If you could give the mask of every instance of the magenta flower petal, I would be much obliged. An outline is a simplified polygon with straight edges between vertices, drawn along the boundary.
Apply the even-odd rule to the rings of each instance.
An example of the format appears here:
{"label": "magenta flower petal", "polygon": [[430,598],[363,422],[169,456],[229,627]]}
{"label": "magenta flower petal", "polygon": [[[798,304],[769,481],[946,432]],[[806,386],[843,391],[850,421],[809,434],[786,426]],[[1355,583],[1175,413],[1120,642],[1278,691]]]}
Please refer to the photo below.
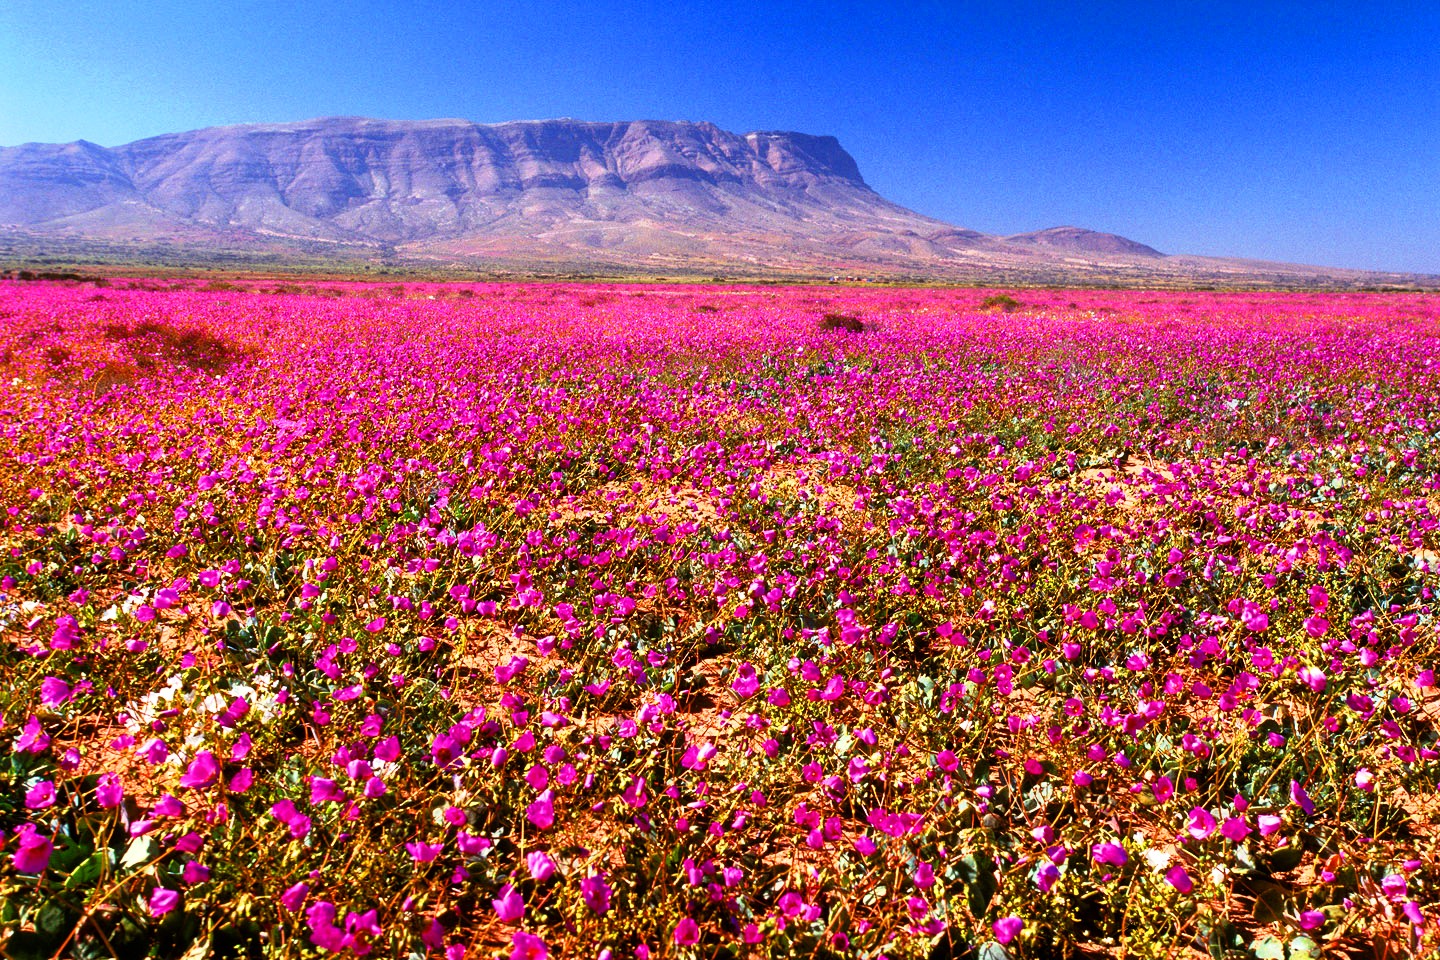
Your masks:
{"label": "magenta flower petal", "polygon": [[1103,842],[1092,845],[1092,859],[1099,864],[1119,867],[1128,862],[1128,856],[1121,845],[1111,842]]}
{"label": "magenta flower petal", "polygon": [[209,751],[200,751],[187,767],[186,773],[180,778],[180,785],[187,788],[198,789],[206,787],[217,781],[219,774],[219,765],[214,754]]}
{"label": "magenta flower petal", "polygon": [[512,936],[512,948],[509,956],[510,960],[548,960],[549,954],[548,948],[542,938],[524,931],[517,930]]}
{"label": "magenta flower petal", "polygon": [[1020,917],[1012,915],[995,921],[992,925],[992,929],[998,942],[1002,944],[1009,944],[1023,930],[1024,922]]}
{"label": "magenta flower petal", "polygon": [[52,841],[39,833],[32,824],[22,824],[17,830],[17,844],[12,857],[12,864],[17,872],[25,874],[41,874],[47,869],[54,849]]}
{"label": "magenta flower petal", "polygon": [[520,921],[526,912],[524,902],[518,891],[511,885],[507,884],[500,889],[498,897],[492,901],[492,905],[501,922],[512,923]]}
{"label": "magenta flower petal", "polygon": [[529,821],[540,830],[550,829],[555,820],[553,791],[547,789],[533,802],[526,807],[526,816]]}
{"label": "magenta flower petal", "polygon": [[700,932],[698,924],[691,918],[685,917],[678,922],[674,930],[673,937],[675,944],[683,946],[693,945],[699,942]]}
{"label": "magenta flower petal", "polygon": [[1165,879],[1175,890],[1182,894],[1189,894],[1193,889],[1193,881],[1184,867],[1177,864],[1173,866],[1166,872]]}
{"label": "magenta flower petal", "polygon": [[1187,828],[1187,832],[1196,839],[1206,839],[1215,831],[1217,824],[1216,818],[1207,810],[1196,806],[1190,812]]}
{"label": "magenta flower petal", "polygon": [[1244,817],[1234,817],[1228,818],[1220,828],[1220,834],[1233,843],[1241,843],[1252,831]]}
{"label": "magenta flower petal", "polygon": [[148,910],[153,917],[160,917],[176,908],[180,902],[180,895],[178,891],[162,888],[155,888],[151,893],[148,903]]}

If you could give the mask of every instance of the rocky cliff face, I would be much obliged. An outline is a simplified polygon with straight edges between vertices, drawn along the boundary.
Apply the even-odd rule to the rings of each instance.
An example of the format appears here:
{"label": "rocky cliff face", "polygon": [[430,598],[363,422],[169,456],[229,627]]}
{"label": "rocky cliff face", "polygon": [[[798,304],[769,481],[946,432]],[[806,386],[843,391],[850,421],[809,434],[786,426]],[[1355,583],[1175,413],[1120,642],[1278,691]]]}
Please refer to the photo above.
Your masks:
{"label": "rocky cliff face", "polygon": [[498,223],[521,220],[537,228],[575,220],[605,223],[652,219],[680,224],[776,227],[783,220],[862,220],[867,212],[922,219],[885,201],[867,187],[853,159],[834,138],[783,132],[728,133],[711,124],[671,122],[587,123],[563,120],[482,125],[459,120],[401,122],[340,118],[286,124],[222,127],[156,137],[108,149],[84,142],[59,145],[32,144],[0,150],[0,224],[85,232],[103,227],[143,227],[148,214],[153,232],[164,233],[178,223],[309,239],[397,244],[485,235]]}

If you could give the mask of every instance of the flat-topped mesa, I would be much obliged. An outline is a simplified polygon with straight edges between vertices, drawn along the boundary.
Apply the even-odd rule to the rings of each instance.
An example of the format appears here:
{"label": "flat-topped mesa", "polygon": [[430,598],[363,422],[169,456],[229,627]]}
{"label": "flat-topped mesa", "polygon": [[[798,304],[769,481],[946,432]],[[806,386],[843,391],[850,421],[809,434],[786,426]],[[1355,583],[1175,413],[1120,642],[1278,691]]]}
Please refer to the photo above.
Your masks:
{"label": "flat-topped mesa", "polygon": [[775,131],[759,131],[746,134],[744,138],[756,152],[757,156],[773,171],[780,176],[833,176],[864,187],[865,182],[855,161],[834,136],[817,136],[800,133]]}
{"label": "flat-topped mesa", "polygon": [[[851,201],[881,201],[866,185],[855,162],[835,138],[774,131],[735,135],[708,123],[676,121],[587,122],[565,119],[484,124],[461,120],[395,121],[340,117],[279,124],[244,124],[157,136],[108,149],[86,143],[63,145],[30,144],[0,151],[0,222],[31,227],[99,211],[87,220],[106,220],[103,208],[121,202],[153,209],[158,222],[175,219],[306,237],[397,242],[467,234],[507,213],[496,206],[536,191],[543,207],[569,199],[577,202],[673,188],[684,194],[686,183],[746,195],[774,205],[793,204],[810,190],[827,188],[852,193]],[[713,198],[691,197],[691,203],[671,206],[670,217],[685,220],[689,207],[714,208]],[[593,219],[625,219],[625,210],[614,210]]]}
{"label": "flat-topped mesa", "polygon": [[194,156],[220,147],[289,162],[318,160],[338,148],[337,160],[433,165],[451,169],[466,166],[504,170],[536,163],[552,171],[565,171],[564,184],[577,185],[615,177],[625,183],[670,175],[689,178],[744,181],[762,170],[785,176],[836,177],[864,185],[857,166],[834,138],[772,131],[735,135],[706,122],[665,121],[591,122],[563,119],[484,124],[461,120],[394,121],[354,118],[329,118],[292,123],[229,126],[155,137],[116,149],[137,159],[137,169],[154,156],[188,150]]}

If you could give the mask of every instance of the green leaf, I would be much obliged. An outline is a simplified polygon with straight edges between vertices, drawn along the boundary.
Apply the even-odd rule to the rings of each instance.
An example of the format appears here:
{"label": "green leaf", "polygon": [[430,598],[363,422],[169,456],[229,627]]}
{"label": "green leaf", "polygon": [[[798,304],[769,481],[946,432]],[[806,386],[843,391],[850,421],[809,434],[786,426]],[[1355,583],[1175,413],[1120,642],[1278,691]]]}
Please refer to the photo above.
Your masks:
{"label": "green leaf", "polygon": [[62,847],[57,847],[51,860],[50,867],[60,873],[65,873],[77,868],[88,855],[89,846],[75,843],[69,843]]}
{"label": "green leaf", "polygon": [[1273,883],[1252,880],[1250,886],[1255,894],[1255,903],[1252,914],[1259,923],[1276,923],[1282,921],[1286,907],[1287,899],[1285,888]]}
{"label": "green leaf", "polygon": [[72,890],[78,888],[92,885],[101,876],[105,863],[106,857],[104,851],[97,851],[92,853],[79,864],[71,872],[64,882],[64,888]]}
{"label": "green leaf", "polygon": [[1320,956],[1320,949],[1314,940],[1306,936],[1300,936],[1291,940],[1289,946],[1289,954],[1290,960],[1314,960]]}
{"label": "green leaf", "polygon": [[160,847],[153,839],[147,836],[136,837],[131,841],[120,861],[119,866],[122,871],[136,868],[150,861],[160,852]]}
{"label": "green leaf", "polygon": [[977,956],[978,960],[1009,960],[1010,955],[1004,946],[995,941],[989,941],[980,946]]}
{"label": "green leaf", "polygon": [[16,931],[3,945],[3,952],[5,956],[14,960],[48,960],[53,951],[54,945],[52,940],[36,932],[24,931]]}
{"label": "green leaf", "polygon": [[111,960],[116,954],[112,953],[106,949],[105,944],[97,939],[93,940],[83,939],[72,944],[74,960]]}
{"label": "green leaf", "polygon": [[1266,936],[1252,942],[1251,949],[1253,956],[1259,960],[1285,960],[1285,946],[1283,942],[1272,936]]}
{"label": "green leaf", "polygon": [[35,924],[37,931],[53,938],[58,938],[69,932],[73,926],[74,916],[56,901],[50,901],[43,906],[36,917]]}
{"label": "green leaf", "polygon": [[968,854],[959,861],[958,868],[967,889],[967,903],[973,916],[978,919],[985,915],[998,887],[993,870],[988,862],[983,863],[977,854]]}
{"label": "green leaf", "polygon": [[1270,853],[1263,861],[1270,871],[1276,873],[1282,873],[1293,869],[1299,865],[1304,856],[1304,850],[1302,846],[1297,844],[1280,848]]}

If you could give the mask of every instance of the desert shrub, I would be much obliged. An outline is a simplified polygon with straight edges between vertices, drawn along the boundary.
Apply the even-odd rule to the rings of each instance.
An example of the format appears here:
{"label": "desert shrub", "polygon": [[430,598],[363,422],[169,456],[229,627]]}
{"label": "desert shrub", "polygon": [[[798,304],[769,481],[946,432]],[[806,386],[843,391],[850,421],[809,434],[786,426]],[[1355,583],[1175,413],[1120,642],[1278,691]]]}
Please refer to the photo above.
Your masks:
{"label": "desert shrub", "polygon": [[151,320],[144,320],[135,323],[113,322],[105,324],[100,331],[105,340],[124,346],[143,370],[158,364],[217,372],[225,370],[246,356],[248,351],[203,329],[175,326]]}
{"label": "desert shrub", "polygon": [[1012,296],[1008,294],[997,294],[985,297],[981,302],[981,309],[989,311],[1013,312],[1021,308],[1022,304]]}
{"label": "desert shrub", "polygon": [[842,330],[854,333],[862,332],[865,328],[865,324],[858,316],[833,312],[828,312],[823,315],[820,322],[820,327],[825,330]]}

